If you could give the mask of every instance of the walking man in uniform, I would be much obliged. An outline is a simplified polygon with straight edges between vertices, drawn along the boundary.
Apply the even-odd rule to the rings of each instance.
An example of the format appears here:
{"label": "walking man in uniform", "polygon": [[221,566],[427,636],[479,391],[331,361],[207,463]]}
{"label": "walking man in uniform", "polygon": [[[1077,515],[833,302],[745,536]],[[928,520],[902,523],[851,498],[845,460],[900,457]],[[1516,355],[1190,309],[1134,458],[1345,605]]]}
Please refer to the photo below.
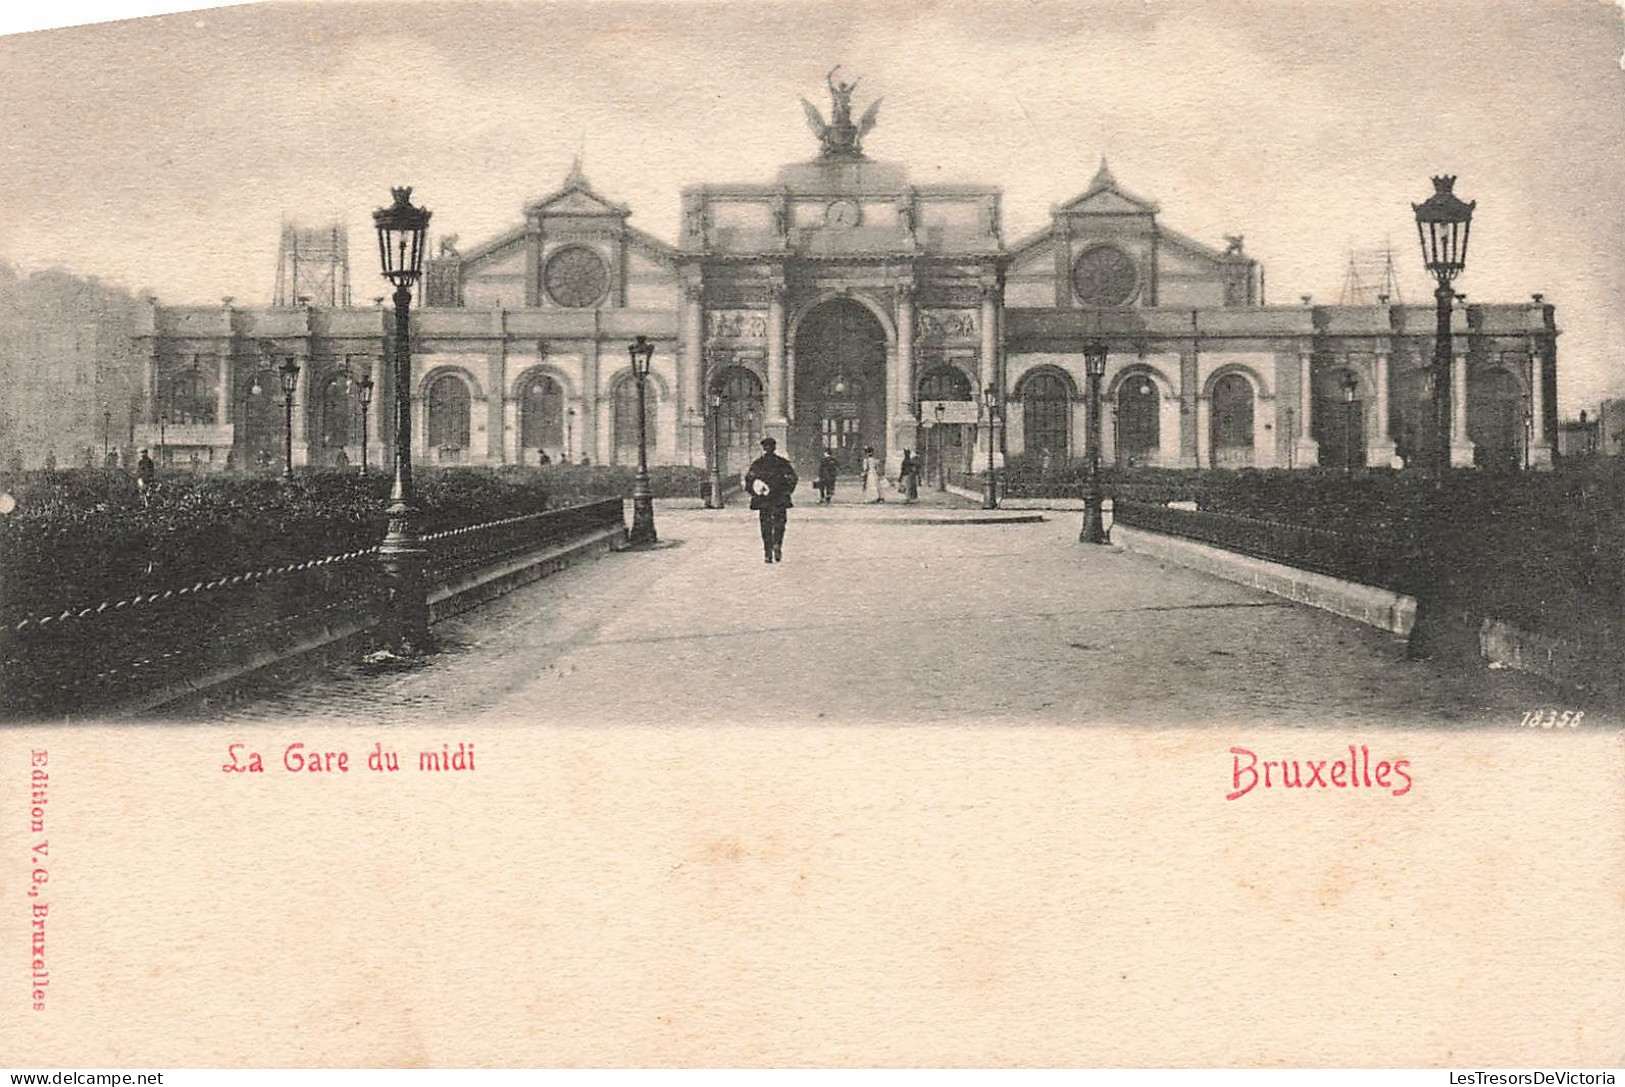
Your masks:
{"label": "walking man in uniform", "polygon": [[776,454],[776,440],[770,436],[760,440],[763,454],[752,463],[743,480],[745,488],[751,496],[750,508],[758,511],[765,563],[782,562],[782,548],[788,508],[793,505],[791,495],[798,483],[798,476],[790,462]]}

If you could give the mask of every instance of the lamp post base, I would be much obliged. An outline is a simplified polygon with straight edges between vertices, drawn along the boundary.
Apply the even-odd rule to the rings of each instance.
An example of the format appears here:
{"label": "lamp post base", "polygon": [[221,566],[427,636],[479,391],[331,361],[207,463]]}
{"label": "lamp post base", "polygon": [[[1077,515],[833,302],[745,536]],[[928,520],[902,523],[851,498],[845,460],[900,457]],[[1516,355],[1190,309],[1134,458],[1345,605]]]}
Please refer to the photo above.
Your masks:
{"label": "lamp post base", "polygon": [[1096,544],[1109,544],[1109,536],[1104,526],[1101,496],[1087,496],[1085,500],[1085,514],[1079,537],[1079,543]]}
{"label": "lamp post base", "polygon": [[389,585],[388,610],[383,628],[385,649],[396,657],[415,657],[433,653],[435,646],[429,627],[430,620],[424,571],[427,555],[411,527],[400,523],[401,516],[410,517],[410,511],[395,507],[390,510],[390,528],[379,550],[380,561]]}
{"label": "lamp post base", "polygon": [[706,497],[705,509],[721,509],[725,507],[725,501],[723,496],[721,476],[720,472],[712,471]]}
{"label": "lamp post base", "polygon": [[633,521],[628,537],[628,543],[633,546],[647,546],[657,542],[657,535],[655,527],[652,495],[649,491],[646,481],[640,479],[633,496]]}
{"label": "lamp post base", "polygon": [[982,508],[988,510],[998,509],[996,482],[990,474],[985,480],[983,485]]}

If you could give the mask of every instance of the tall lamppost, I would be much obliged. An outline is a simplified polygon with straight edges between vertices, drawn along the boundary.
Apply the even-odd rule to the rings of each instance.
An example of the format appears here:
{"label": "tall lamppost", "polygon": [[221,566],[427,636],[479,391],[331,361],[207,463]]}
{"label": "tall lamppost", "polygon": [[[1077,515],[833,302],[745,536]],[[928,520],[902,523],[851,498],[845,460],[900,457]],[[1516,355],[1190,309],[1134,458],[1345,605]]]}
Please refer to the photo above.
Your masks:
{"label": "tall lamppost", "polygon": [[946,492],[946,475],[944,459],[945,453],[945,435],[943,428],[946,409],[943,402],[939,401],[934,405],[935,427],[935,437],[937,480],[937,488],[939,492]]}
{"label": "tall lamppost", "polygon": [[394,285],[395,326],[393,383],[395,414],[394,478],[387,509],[388,527],[379,552],[383,566],[392,583],[394,612],[390,641],[396,654],[409,655],[430,648],[428,604],[423,577],[424,552],[416,531],[411,457],[411,357],[409,312],[414,286],[422,272],[423,246],[431,211],[410,205],[411,187],[392,188],[393,204],[372,213],[379,238],[382,276]]}
{"label": "tall lamppost", "polygon": [[990,384],[983,390],[983,398],[988,424],[987,449],[987,471],[984,479],[982,509],[998,509],[998,504],[994,464],[997,415],[999,407],[999,399],[996,387]]}
{"label": "tall lamppost", "polygon": [[1100,474],[1101,440],[1100,430],[1101,380],[1105,372],[1108,350],[1106,343],[1097,340],[1089,342],[1084,349],[1088,382],[1088,420],[1087,451],[1089,478],[1084,520],[1079,538],[1080,542],[1092,544],[1107,544],[1109,540],[1103,521],[1103,497]]}
{"label": "tall lamppost", "polygon": [[287,356],[278,371],[285,402],[285,454],[283,475],[285,479],[291,479],[293,474],[292,439],[293,406],[294,396],[297,388],[300,368],[293,356]]}
{"label": "tall lamppost", "polygon": [[166,436],[167,420],[167,413],[161,413],[159,417],[160,436],[159,445],[159,464],[168,467],[168,457]]}
{"label": "tall lamppost", "polygon": [[110,408],[104,403],[104,444],[103,466],[106,466],[107,461],[110,450],[110,436],[111,414]]}
{"label": "tall lamppost", "polygon": [[370,375],[363,375],[358,382],[358,386],[361,415],[361,458],[360,475],[364,477],[368,475],[368,464],[369,416],[370,406],[375,387],[374,382]]}
{"label": "tall lamppost", "polygon": [[1354,373],[1346,373],[1341,384],[1345,407],[1344,412],[1344,467],[1346,476],[1352,474],[1352,463],[1354,444],[1354,409],[1358,384]]}
{"label": "tall lamppost", "polygon": [[1451,373],[1453,359],[1451,322],[1454,294],[1452,283],[1464,270],[1472,215],[1477,202],[1464,202],[1453,194],[1454,175],[1432,177],[1435,193],[1421,204],[1413,204],[1426,269],[1436,280],[1436,331],[1432,381],[1433,457],[1436,478],[1443,480],[1450,467],[1452,418]]}
{"label": "tall lamppost", "polygon": [[706,504],[707,509],[720,509],[726,507],[722,488],[721,465],[722,455],[721,420],[722,396],[719,390],[712,390],[709,403],[712,422],[710,447],[708,452],[709,468],[709,486]]}
{"label": "tall lamppost", "polygon": [[652,358],[653,346],[644,335],[640,335],[627,347],[637,388],[638,432],[638,465],[633,492],[633,522],[628,541],[634,545],[647,545],[657,542],[647,459],[646,385]]}

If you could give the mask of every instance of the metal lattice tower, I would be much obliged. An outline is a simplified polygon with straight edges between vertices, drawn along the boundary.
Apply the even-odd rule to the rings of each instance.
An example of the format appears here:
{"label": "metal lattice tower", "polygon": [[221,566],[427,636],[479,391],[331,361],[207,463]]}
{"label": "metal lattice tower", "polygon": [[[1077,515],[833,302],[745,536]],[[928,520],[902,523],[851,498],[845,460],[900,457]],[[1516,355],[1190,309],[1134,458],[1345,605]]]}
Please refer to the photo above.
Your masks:
{"label": "metal lattice tower", "polygon": [[1402,302],[1390,243],[1381,249],[1351,250],[1339,305],[1348,306],[1376,305],[1384,298],[1396,305]]}
{"label": "metal lattice tower", "polygon": [[282,226],[274,299],[274,306],[290,306],[305,298],[318,305],[335,307],[352,305],[346,226],[337,222],[314,228],[302,227],[284,220]]}

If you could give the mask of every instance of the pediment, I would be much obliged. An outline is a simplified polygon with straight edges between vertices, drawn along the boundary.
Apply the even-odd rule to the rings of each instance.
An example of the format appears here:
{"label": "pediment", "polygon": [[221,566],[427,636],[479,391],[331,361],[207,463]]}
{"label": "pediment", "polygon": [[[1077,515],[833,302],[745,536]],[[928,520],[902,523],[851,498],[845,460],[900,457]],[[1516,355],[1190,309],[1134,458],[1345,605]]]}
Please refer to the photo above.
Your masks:
{"label": "pediment", "polygon": [[1114,188],[1104,188],[1089,192],[1064,206],[1067,212],[1075,214],[1130,214],[1153,215],[1159,210],[1155,204],[1132,196]]}
{"label": "pediment", "polygon": [[576,188],[563,191],[530,206],[527,210],[530,214],[589,216],[609,216],[620,218],[627,214],[626,209],[602,198],[589,190]]}

